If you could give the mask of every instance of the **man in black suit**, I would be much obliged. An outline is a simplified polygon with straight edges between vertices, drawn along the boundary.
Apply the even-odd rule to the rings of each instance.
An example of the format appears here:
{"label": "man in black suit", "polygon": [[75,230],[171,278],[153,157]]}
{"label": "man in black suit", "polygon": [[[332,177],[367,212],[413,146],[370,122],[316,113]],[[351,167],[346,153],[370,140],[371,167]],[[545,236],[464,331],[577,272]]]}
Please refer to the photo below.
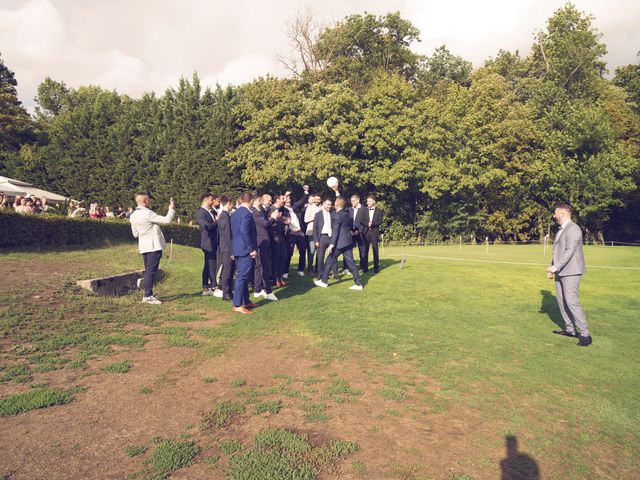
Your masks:
{"label": "man in black suit", "polygon": [[275,301],[279,299],[272,293],[271,279],[271,251],[270,228],[280,216],[280,212],[276,210],[268,216],[267,211],[271,205],[272,198],[269,194],[255,195],[251,212],[256,226],[257,236],[257,254],[255,260],[253,286],[255,298],[261,296],[268,300]]}
{"label": "man in black suit", "polygon": [[[316,254],[317,275],[319,279],[324,272],[325,260],[325,254],[329,245],[331,244],[332,230],[331,219],[332,201],[327,198],[322,204],[321,210],[315,214],[313,222],[313,241],[317,249]],[[334,278],[339,278],[337,262],[332,271]]]}
{"label": "man in black suit", "polygon": [[228,301],[232,300],[231,286],[234,272],[234,262],[232,254],[232,242],[230,222],[230,215],[233,208],[233,203],[229,197],[224,195],[220,197],[220,212],[217,218],[218,228],[218,245],[217,258],[219,265],[217,278],[222,294],[222,299]]}
{"label": "man in black suit", "polygon": [[337,266],[339,255],[343,255],[346,260],[347,267],[354,278],[354,285],[348,288],[355,290],[363,290],[357,267],[354,260],[352,251],[353,245],[352,226],[352,222],[346,209],[346,202],[341,196],[335,200],[336,210],[333,215],[331,227],[332,233],[331,242],[327,250],[329,254],[322,276],[319,280],[315,280],[314,284],[319,287],[326,288],[329,273],[331,269]]}
{"label": "man in black suit", "polygon": [[274,202],[268,210],[268,216],[270,217],[274,211],[279,211],[281,215],[278,218],[270,227],[271,253],[271,274],[272,280],[278,287],[282,287],[286,285],[283,278],[284,270],[287,263],[288,245],[288,241],[286,235],[286,229],[290,221],[289,211],[284,207],[285,195],[276,195]]}
{"label": "man in black suit", "polygon": [[[360,232],[360,225],[363,219],[366,215],[366,209],[361,206],[360,197],[357,193],[351,196],[351,206],[348,210],[350,218],[352,221],[352,232],[354,243],[358,248],[360,268],[366,272],[367,260],[365,253],[364,241]],[[347,270],[345,261],[343,256],[343,266],[344,270]]]}
{"label": "man in black suit", "polygon": [[196,214],[196,222],[200,228],[200,246],[204,254],[204,265],[202,273],[202,295],[209,295],[213,296],[217,285],[216,277],[217,267],[217,258],[216,258],[218,239],[217,223],[215,211],[211,210],[214,198],[211,192],[205,192],[201,197],[201,205]]}
{"label": "man in black suit", "polygon": [[300,199],[294,203],[290,192],[285,193],[285,208],[288,210],[291,222],[288,227],[288,255],[283,277],[288,279],[288,273],[290,269],[291,260],[296,247],[299,253],[298,268],[298,275],[303,277],[306,264],[306,253],[307,249],[305,232],[306,228],[304,221],[304,212],[309,199],[309,187],[304,184],[303,189],[304,193]]}
{"label": "man in black suit", "polygon": [[360,224],[359,228],[364,244],[364,261],[363,272],[368,272],[368,262],[369,246],[373,251],[373,260],[374,272],[378,274],[379,268],[379,249],[378,247],[380,231],[380,226],[383,220],[383,214],[381,210],[376,207],[376,197],[370,194],[367,198],[367,207],[364,214],[360,218]]}

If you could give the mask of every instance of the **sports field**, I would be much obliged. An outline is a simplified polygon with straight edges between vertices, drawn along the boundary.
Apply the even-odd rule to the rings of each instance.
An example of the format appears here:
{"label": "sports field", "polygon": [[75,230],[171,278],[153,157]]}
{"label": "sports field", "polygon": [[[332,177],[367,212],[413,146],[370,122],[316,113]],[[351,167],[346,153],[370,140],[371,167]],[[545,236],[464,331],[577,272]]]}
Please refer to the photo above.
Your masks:
{"label": "sports field", "polygon": [[[199,295],[201,251],[175,246],[172,261],[160,264],[168,276],[155,290],[163,306],[141,305],[139,293],[113,299],[89,296],[72,285],[78,279],[142,268],[134,245],[92,250],[1,254],[0,259],[0,478],[218,478],[563,479],[640,479],[640,248],[585,246],[588,270],[579,291],[595,343],[578,349],[576,340],[551,334],[561,322],[553,285],[543,272],[550,259],[541,246],[449,246],[384,248],[381,273],[364,276],[364,292],[349,291],[350,278],[330,282],[329,289],[314,288],[311,277],[290,276],[290,285],[275,291],[280,301],[261,304],[253,316],[232,316],[228,302]],[[519,449],[506,452],[507,439]]]}

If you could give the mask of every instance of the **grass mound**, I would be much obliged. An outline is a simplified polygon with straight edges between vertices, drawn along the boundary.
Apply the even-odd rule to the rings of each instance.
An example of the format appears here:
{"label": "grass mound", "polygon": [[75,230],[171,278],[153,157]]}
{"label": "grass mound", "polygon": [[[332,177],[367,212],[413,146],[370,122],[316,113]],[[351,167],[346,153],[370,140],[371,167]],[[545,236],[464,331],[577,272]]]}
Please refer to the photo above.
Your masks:
{"label": "grass mound", "polygon": [[22,393],[8,396],[0,400],[0,416],[14,415],[49,406],[66,404],[72,401],[77,390],[75,389],[64,391],[48,388],[43,389],[36,389]]}

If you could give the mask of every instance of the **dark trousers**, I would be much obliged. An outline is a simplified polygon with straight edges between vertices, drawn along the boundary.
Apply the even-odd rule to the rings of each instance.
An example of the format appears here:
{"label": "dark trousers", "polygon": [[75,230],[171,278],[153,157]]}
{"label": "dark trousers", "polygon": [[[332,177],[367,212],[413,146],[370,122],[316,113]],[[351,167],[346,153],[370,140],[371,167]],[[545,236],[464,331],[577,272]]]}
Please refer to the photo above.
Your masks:
{"label": "dark trousers", "polygon": [[[367,256],[365,253],[365,246],[361,235],[360,234],[353,236],[354,243],[358,246],[358,258],[360,267],[363,271],[367,271]],[[343,255],[343,269],[348,270],[345,257]]]}
{"label": "dark trousers", "polygon": [[[325,255],[327,247],[330,245],[331,239],[328,235],[324,234],[320,236],[319,247],[318,245],[316,255],[317,257],[317,270],[318,276],[323,275],[325,266]],[[333,267],[332,273],[334,277],[338,277],[338,267],[337,262]]]}
{"label": "dark trousers", "polygon": [[253,270],[254,260],[248,255],[235,258],[237,273],[236,279],[234,284],[233,301],[233,305],[237,307],[247,305],[250,303],[248,285]]}
{"label": "dark trousers", "polygon": [[204,264],[202,274],[202,288],[216,288],[217,284],[216,278],[217,268],[217,258],[216,251],[212,251],[202,250],[204,254]]}
{"label": "dark trousers", "polygon": [[322,276],[321,280],[326,283],[327,282],[330,270],[337,269],[338,257],[342,254],[348,269],[354,277],[354,283],[357,285],[361,284],[357,266],[353,257],[352,247],[346,247],[342,249],[333,249],[327,259]]}
{"label": "dark trousers", "polygon": [[271,252],[270,247],[259,247],[257,250],[257,254],[255,259],[254,274],[254,278],[253,282],[254,292],[266,291],[267,294],[272,293],[271,280],[270,281],[271,273]]}
{"label": "dark trousers", "polygon": [[379,258],[378,237],[373,235],[367,234],[364,238],[364,262],[363,271],[367,272],[368,268],[368,262],[369,248],[373,249],[373,261],[374,271],[378,273],[379,267]]}
{"label": "dark trousers", "polygon": [[153,287],[154,281],[158,271],[160,260],[163,254],[161,250],[157,250],[159,251],[150,252],[142,254],[145,268],[144,277],[144,281],[143,283],[145,292],[144,296],[148,297],[153,295]]}
{"label": "dark trousers", "polygon": [[299,253],[298,267],[298,271],[304,272],[306,263],[306,237],[302,234],[295,234],[289,233],[288,251],[287,262],[284,273],[288,273],[290,269],[290,264],[296,247]]}
{"label": "dark trousers", "polygon": [[222,290],[223,294],[231,295],[231,286],[235,268],[234,261],[231,257],[231,252],[218,252],[218,270],[217,281],[220,289]]}
{"label": "dark trousers", "polygon": [[317,248],[316,249],[315,243],[312,235],[306,235],[307,245],[307,266],[308,270],[314,272],[316,271],[315,256]]}
{"label": "dark trousers", "polygon": [[283,236],[279,236],[272,239],[270,248],[271,250],[271,280],[281,280],[287,260],[287,249],[286,238]]}

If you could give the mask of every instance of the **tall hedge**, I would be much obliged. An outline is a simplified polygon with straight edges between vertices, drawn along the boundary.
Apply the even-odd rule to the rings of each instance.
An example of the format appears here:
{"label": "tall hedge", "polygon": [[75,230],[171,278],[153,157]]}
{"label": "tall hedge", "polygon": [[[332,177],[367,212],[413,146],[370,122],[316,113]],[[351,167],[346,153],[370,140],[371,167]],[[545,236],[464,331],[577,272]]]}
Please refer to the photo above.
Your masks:
{"label": "tall hedge", "polygon": [[[83,218],[73,218],[45,215],[23,215],[10,211],[0,211],[0,249],[5,249],[26,246],[33,246],[38,247],[64,245],[101,245],[134,241],[129,222],[124,220],[114,219],[106,219],[98,220]],[[168,242],[173,239],[174,243],[195,247],[199,247],[199,233],[197,228],[188,225],[173,224],[161,227]]]}

